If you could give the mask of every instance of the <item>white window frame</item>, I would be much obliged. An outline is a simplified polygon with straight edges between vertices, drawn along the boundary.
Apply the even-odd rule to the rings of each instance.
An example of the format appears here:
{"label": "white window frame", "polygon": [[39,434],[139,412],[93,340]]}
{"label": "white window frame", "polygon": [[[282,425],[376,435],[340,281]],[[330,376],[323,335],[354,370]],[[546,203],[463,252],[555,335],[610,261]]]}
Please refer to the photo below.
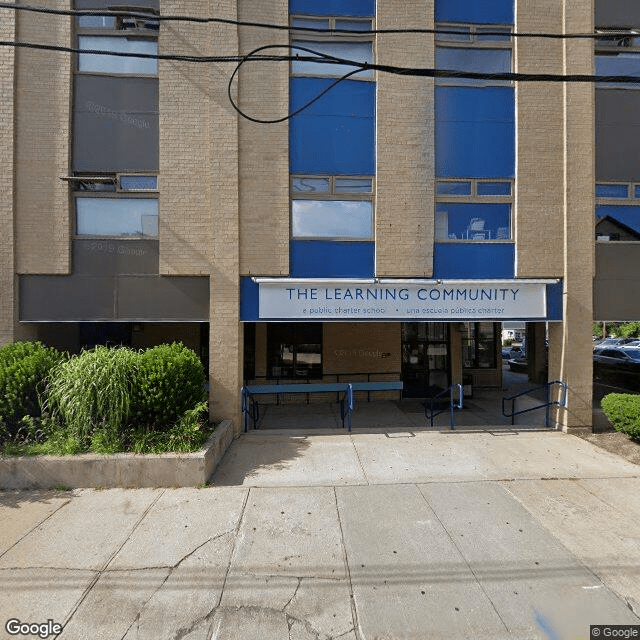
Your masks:
{"label": "white window frame", "polygon": [[[290,217],[291,241],[304,240],[343,241],[350,242],[372,242],[375,238],[375,200],[374,196],[375,182],[374,176],[366,175],[338,175],[294,174],[290,177]],[[294,201],[351,202],[366,202],[370,204],[371,210],[371,220],[370,233],[365,236],[335,235],[328,234],[308,235],[294,235],[295,224],[294,217]],[[328,191],[320,191],[302,192],[294,190],[294,181],[307,179],[328,180]],[[371,182],[371,191],[339,191],[339,180],[364,180]]]}
{"label": "white window frame", "polygon": [[[344,21],[366,25],[370,31],[374,28],[374,18],[366,18],[346,16],[323,16],[292,14],[290,18],[290,43],[314,49],[313,44],[332,43],[369,43],[371,47],[371,63],[375,62],[375,56],[374,37],[371,33],[355,31],[351,33],[335,32],[337,22]],[[355,68],[336,64],[336,72],[311,74],[294,71],[294,60],[290,65],[290,77],[304,77],[337,78]],[[326,24],[327,28],[320,31],[308,31],[304,28],[295,29],[295,20],[304,20],[311,23]],[[375,72],[371,70],[353,74],[349,79],[370,82],[375,81]],[[293,48],[292,55],[311,55]]]}
{"label": "white window frame", "polygon": [[[472,242],[514,244],[514,195],[515,183],[514,179],[484,178],[480,179],[470,178],[438,178],[435,182],[435,213],[434,242],[438,244],[449,243],[460,243],[464,244]],[[438,206],[448,204],[506,204],[510,205],[509,228],[509,238],[487,237],[480,239],[475,239],[466,237],[454,238],[449,237],[448,224],[444,237],[438,234],[443,230],[438,226],[443,222],[438,220]],[[510,193],[506,195],[497,195],[493,194],[483,195],[478,194],[479,187],[484,184],[502,184],[510,186]],[[449,194],[438,195],[438,186],[447,184],[455,185],[469,184],[469,193],[461,195]]]}

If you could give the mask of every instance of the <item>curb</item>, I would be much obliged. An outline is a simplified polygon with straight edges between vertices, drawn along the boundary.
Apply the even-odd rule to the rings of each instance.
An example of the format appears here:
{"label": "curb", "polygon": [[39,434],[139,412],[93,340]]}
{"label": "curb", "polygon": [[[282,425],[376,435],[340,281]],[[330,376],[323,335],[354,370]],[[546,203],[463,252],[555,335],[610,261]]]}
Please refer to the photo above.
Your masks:
{"label": "curb", "polygon": [[191,487],[205,485],[235,437],[231,420],[223,420],[200,451],[192,453],[143,454],[121,453],[110,455],[86,454],[75,456],[13,456],[0,459],[0,489],[52,489],[60,487],[71,488],[114,488]]}

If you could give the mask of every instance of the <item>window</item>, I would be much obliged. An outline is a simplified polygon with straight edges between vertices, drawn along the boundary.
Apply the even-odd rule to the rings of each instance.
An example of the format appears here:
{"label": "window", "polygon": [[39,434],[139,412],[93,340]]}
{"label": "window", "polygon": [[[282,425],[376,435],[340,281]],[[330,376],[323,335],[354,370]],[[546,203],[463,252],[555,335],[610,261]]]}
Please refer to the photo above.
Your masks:
{"label": "window", "polygon": [[[443,31],[436,34],[435,64],[437,69],[492,74],[512,72],[512,55],[511,50],[512,42],[510,26],[497,27],[470,25],[458,25],[438,24],[437,29]],[[510,81],[491,79],[476,79],[449,77],[445,78],[436,78],[436,85],[474,86],[486,86],[509,85]]]}
{"label": "window", "polygon": [[272,378],[301,379],[322,378],[322,323],[302,323],[298,324],[282,323],[270,323],[267,330],[267,344],[268,376]]}
{"label": "window", "polygon": [[498,326],[494,323],[480,323],[466,322],[462,330],[463,368],[468,369],[485,369],[496,368],[497,365],[496,348],[498,337]]}
{"label": "window", "polygon": [[144,192],[154,193],[157,189],[157,176],[125,174],[121,175],[87,176],[75,176],[68,179],[73,184],[76,210],[76,236],[153,238],[158,237],[158,214],[159,204],[157,196],[142,196]]}
{"label": "window", "polygon": [[[156,56],[158,52],[157,36],[159,29],[159,22],[151,13],[148,18],[134,18],[103,16],[81,16],[77,18],[78,38],[78,49],[88,51],[102,51],[123,54],[141,54],[147,56]],[[113,56],[96,53],[78,53],[78,71],[86,73],[99,73],[119,75],[136,75],[157,76],[158,68],[157,58],[136,57],[124,55]]]}
{"label": "window", "polygon": [[436,188],[435,242],[460,242],[511,241],[512,237],[511,227],[512,191],[512,183],[507,181],[462,180],[437,180]]}
{"label": "window", "polygon": [[603,183],[596,183],[596,228],[595,233],[597,241],[640,241],[640,184],[630,183]]}
{"label": "window", "polygon": [[293,176],[291,180],[292,224],[292,237],[299,239],[321,238],[326,239],[371,240],[373,236],[373,177],[333,176],[329,177],[317,176]]}
{"label": "window", "polygon": [[595,43],[595,71],[597,76],[639,76],[639,83],[620,83],[602,82],[597,84],[597,88],[616,88],[635,89],[640,88],[640,31],[633,29],[601,29],[596,31],[600,36]]}
{"label": "window", "polygon": [[[365,32],[372,29],[372,19],[328,17],[291,16],[291,26],[300,28],[300,31],[293,31],[291,45],[312,50],[330,56],[369,64],[373,62],[373,46],[370,34],[346,34],[333,31],[334,29]],[[339,77],[357,69],[357,67],[342,64],[320,63],[305,61],[292,61],[291,68],[291,76],[320,77]],[[353,75],[350,79],[374,80],[373,70],[364,70]],[[294,56],[308,57],[314,54],[294,48],[292,52]],[[327,31],[326,35],[315,31],[304,31],[307,29],[318,29]]]}

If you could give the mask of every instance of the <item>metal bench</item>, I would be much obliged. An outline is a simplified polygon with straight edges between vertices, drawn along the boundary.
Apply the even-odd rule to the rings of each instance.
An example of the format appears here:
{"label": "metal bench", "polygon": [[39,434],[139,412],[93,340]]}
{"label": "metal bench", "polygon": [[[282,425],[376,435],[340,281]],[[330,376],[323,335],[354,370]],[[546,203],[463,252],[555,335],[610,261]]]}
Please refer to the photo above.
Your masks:
{"label": "metal bench", "polygon": [[324,383],[312,383],[265,385],[251,385],[242,387],[242,411],[244,415],[244,431],[248,432],[248,424],[251,419],[254,430],[260,417],[258,401],[251,396],[289,393],[320,393],[335,392],[339,394],[344,394],[340,399],[342,423],[344,427],[346,421],[350,432],[352,425],[351,417],[355,407],[355,401],[354,392],[359,391],[382,391],[403,390],[403,383],[399,381],[382,381],[380,382]]}

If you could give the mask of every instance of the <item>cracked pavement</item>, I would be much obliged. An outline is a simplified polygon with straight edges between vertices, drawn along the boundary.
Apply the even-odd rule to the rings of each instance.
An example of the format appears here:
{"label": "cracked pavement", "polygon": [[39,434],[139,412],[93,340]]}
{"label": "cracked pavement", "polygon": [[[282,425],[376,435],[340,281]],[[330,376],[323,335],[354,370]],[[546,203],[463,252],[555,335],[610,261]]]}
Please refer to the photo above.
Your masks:
{"label": "cracked pavement", "polygon": [[248,434],[235,442],[213,479],[215,485],[205,488],[0,492],[0,638],[11,638],[4,626],[8,618],[40,623],[52,620],[63,625],[59,639],[159,640],[374,640],[390,639],[583,640],[589,637],[589,624],[640,624],[640,468],[572,436],[554,432],[473,433],[403,432],[382,431],[369,433],[311,434],[276,432]]}

